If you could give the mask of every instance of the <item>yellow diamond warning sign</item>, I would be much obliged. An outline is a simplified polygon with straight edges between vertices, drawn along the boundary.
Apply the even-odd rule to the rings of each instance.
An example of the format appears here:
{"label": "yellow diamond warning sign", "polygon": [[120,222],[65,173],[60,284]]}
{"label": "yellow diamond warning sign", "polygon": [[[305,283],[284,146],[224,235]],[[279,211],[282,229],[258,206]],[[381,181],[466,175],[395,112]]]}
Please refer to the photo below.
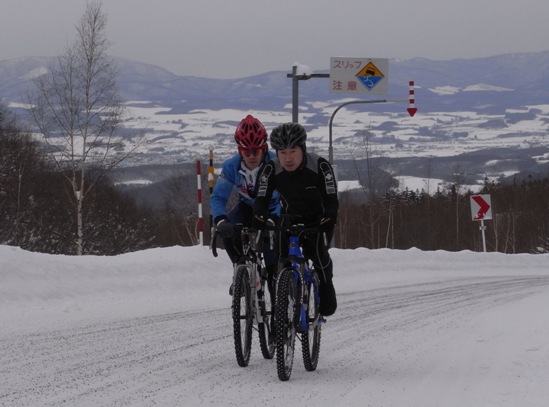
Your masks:
{"label": "yellow diamond warning sign", "polygon": [[384,74],[379,70],[375,64],[370,61],[370,62],[359,71],[356,76],[359,81],[368,89],[371,90],[384,78]]}
{"label": "yellow diamond warning sign", "polygon": [[384,76],[382,72],[370,61],[370,62],[357,73],[357,76],[367,76],[382,77]]}
{"label": "yellow diamond warning sign", "polygon": [[332,57],[330,63],[331,63],[330,76],[330,93],[355,93],[386,94],[388,90],[388,59],[379,58],[377,59]]}

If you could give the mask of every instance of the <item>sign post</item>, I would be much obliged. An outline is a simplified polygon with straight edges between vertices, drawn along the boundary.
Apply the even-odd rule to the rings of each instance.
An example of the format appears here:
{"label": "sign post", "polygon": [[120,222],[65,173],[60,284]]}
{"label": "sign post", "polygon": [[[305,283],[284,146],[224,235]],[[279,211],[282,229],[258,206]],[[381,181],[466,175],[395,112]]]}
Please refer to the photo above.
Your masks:
{"label": "sign post", "polygon": [[485,228],[484,220],[491,220],[492,218],[491,199],[489,193],[484,195],[472,195],[470,201],[472,217],[472,221],[481,221],[480,229],[482,234],[483,247],[483,251],[486,252]]}
{"label": "sign post", "polygon": [[292,123],[299,123],[298,113],[299,105],[299,80],[308,80],[312,78],[329,78],[330,74],[319,73],[315,74],[309,72],[309,68],[307,66],[301,65],[298,66],[296,62],[292,68],[292,73],[286,75],[288,78],[292,78]]}

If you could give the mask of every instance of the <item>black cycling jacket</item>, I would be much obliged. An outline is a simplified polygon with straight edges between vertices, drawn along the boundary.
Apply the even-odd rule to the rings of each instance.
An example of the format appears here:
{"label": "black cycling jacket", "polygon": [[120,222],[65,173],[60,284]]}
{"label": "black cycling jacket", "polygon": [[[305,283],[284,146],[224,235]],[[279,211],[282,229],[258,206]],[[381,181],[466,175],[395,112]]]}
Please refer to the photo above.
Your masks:
{"label": "black cycling jacket", "polygon": [[277,158],[270,160],[263,168],[258,176],[256,188],[257,194],[254,206],[254,214],[260,214],[264,216],[268,215],[268,206],[272,195],[275,190],[279,192],[283,213],[297,214],[301,215],[304,223],[312,223],[319,220],[322,215],[328,215],[336,222],[339,205],[337,190],[337,184],[332,167],[327,160],[313,153],[306,153],[302,164],[300,168],[291,172],[285,171]]}

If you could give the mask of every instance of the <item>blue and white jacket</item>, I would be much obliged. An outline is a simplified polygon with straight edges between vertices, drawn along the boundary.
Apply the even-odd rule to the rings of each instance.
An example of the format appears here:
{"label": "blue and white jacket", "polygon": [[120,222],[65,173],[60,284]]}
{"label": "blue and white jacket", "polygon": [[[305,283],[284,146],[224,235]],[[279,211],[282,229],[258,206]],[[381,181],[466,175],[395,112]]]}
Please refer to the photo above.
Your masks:
{"label": "blue and white jacket", "polygon": [[[215,184],[210,201],[210,208],[215,223],[228,214],[227,205],[233,191],[238,192],[239,203],[243,203],[253,208],[256,195],[256,182],[258,174],[266,162],[277,156],[273,151],[267,151],[264,156],[260,165],[253,170],[249,170],[244,164],[242,157],[237,153],[223,163],[222,170]],[[278,192],[275,191],[269,204],[269,213],[279,215],[280,213],[280,208]]]}

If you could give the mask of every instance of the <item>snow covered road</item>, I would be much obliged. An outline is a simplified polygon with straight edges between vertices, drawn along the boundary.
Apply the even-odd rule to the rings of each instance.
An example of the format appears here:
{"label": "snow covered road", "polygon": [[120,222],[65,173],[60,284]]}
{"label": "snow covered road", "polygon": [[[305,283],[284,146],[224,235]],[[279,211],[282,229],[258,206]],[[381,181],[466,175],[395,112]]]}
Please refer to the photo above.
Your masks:
{"label": "snow covered road", "polygon": [[24,406],[281,406],[299,401],[318,406],[496,406],[543,405],[549,396],[545,381],[549,370],[547,339],[549,335],[546,312],[549,295],[549,274],[532,269],[525,273],[495,272],[461,275],[449,274],[415,277],[409,274],[400,279],[389,271],[387,278],[350,273],[358,280],[341,284],[338,311],[323,328],[320,362],[316,372],[306,372],[298,351],[290,381],[283,383],[277,379],[275,361],[263,360],[255,333],[250,366],[239,368],[234,357],[229,295],[219,287],[213,305],[172,312],[139,311],[140,315],[86,319],[72,318],[64,324],[37,324],[37,328],[4,330],[0,335],[0,406]]}

